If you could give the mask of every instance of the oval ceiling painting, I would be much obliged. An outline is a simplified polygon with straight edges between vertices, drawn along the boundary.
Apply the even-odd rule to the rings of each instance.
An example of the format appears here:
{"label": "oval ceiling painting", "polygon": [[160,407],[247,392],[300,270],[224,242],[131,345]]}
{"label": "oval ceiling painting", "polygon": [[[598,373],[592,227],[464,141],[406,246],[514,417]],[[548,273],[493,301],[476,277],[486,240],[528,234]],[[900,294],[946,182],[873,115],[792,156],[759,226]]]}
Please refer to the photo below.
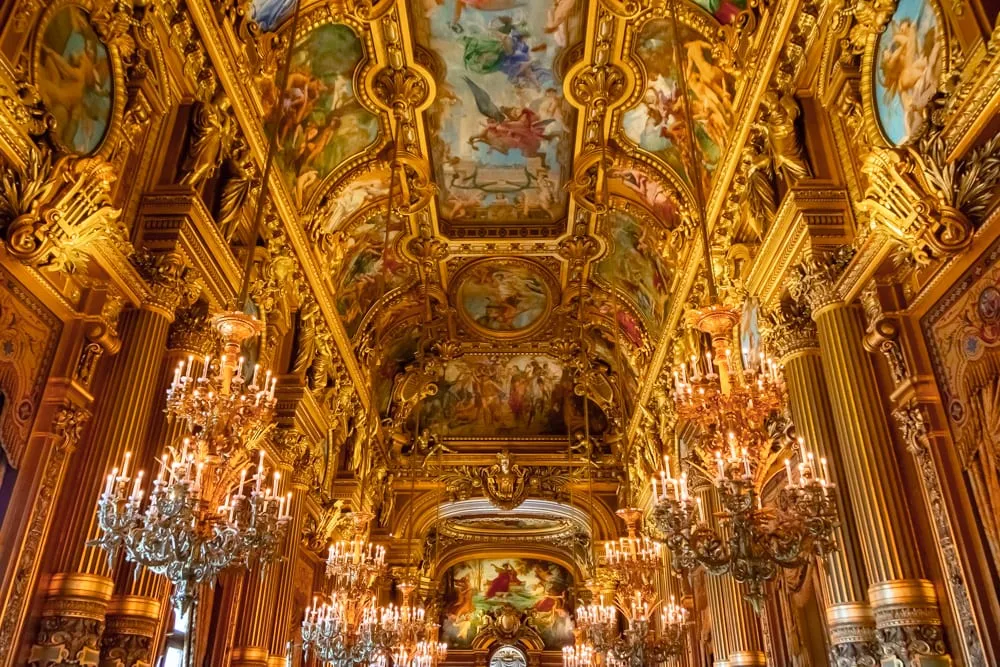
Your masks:
{"label": "oval ceiling painting", "polygon": [[532,262],[512,258],[480,261],[466,266],[456,277],[455,301],[464,320],[475,329],[488,334],[503,337],[526,335],[542,324],[551,307],[554,282],[543,268]]}
{"label": "oval ceiling painting", "polygon": [[56,121],[54,136],[64,149],[80,154],[90,154],[98,148],[108,131],[113,110],[113,80],[108,50],[95,33],[84,10],[74,5],[67,5],[56,13],[48,23],[40,41],[40,50],[37,62],[36,82],[43,102]]}
{"label": "oval ceiling painting", "polygon": [[891,20],[879,39],[875,52],[874,85],[875,106],[880,127],[888,140],[895,145],[905,144],[915,136],[923,124],[926,110],[937,90],[943,62],[943,40],[934,9],[926,0],[901,0]]}

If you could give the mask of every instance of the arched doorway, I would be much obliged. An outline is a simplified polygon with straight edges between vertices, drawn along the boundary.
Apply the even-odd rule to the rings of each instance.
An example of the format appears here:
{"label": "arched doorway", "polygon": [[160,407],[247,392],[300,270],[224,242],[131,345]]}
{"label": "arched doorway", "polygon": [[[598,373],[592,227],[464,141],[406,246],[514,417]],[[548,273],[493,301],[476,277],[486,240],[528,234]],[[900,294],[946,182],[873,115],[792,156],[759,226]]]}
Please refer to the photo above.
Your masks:
{"label": "arched doorway", "polygon": [[489,667],[527,667],[527,657],[524,651],[517,647],[508,645],[499,647],[490,657]]}

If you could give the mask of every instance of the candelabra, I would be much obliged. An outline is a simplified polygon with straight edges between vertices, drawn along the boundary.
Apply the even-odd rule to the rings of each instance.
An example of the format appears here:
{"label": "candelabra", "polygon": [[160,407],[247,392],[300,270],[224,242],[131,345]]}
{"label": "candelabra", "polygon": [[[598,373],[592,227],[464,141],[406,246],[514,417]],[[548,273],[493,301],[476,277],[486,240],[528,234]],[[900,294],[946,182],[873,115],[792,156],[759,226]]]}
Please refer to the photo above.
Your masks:
{"label": "candelabra", "polygon": [[352,596],[341,593],[334,593],[328,602],[318,606],[316,598],[311,607],[307,608],[301,629],[303,651],[307,654],[313,654],[320,663],[329,667],[349,667],[378,660],[374,635],[378,621],[373,595]]}
{"label": "candelabra", "polygon": [[375,642],[382,655],[391,654],[393,658],[393,667],[429,667],[444,659],[447,647],[437,641],[439,626],[436,622],[430,619],[423,605],[414,600],[417,587],[411,580],[405,580],[396,587],[402,592],[403,603],[397,606],[391,603],[381,608],[378,614],[379,620],[375,635]]}
{"label": "candelabra", "polygon": [[618,514],[627,524],[627,536],[611,541],[605,542],[605,567],[613,576],[621,590],[630,596],[638,591],[651,597],[655,590],[655,578],[662,569],[662,545],[648,537],[639,534],[639,524],[642,515],[640,510],[633,508],[618,510]]}
{"label": "candelabra", "polygon": [[98,522],[102,535],[90,544],[106,550],[111,561],[123,550],[127,559],[166,576],[173,585],[172,600],[179,613],[185,613],[195,601],[198,584],[213,583],[221,571],[233,565],[275,561],[289,521],[290,491],[285,497],[279,493],[280,475],[277,471],[268,480],[262,451],[254,474],[248,479],[249,468],[243,468],[238,485],[227,467],[209,454],[203,443],[185,438],[180,449],[169,448],[159,461],[160,468],[147,500],[143,486],[144,471],[138,471],[133,478],[129,473],[131,453],[126,453],[122,467],[112,469],[98,503]]}
{"label": "candelabra", "polygon": [[745,596],[758,611],[763,603],[765,584],[776,576],[780,567],[798,567],[813,557],[822,557],[836,548],[837,507],[824,460],[817,462],[801,441],[797,481],[793,481],[791,462],[786,459],[786,486],[778,493],[776,507],[762,507],[760,492],[771,475],[776,452],[785,446],[788,437],[769,433],[769,422],[785,405],[784,383],[777,363],[762,353],[744,369],[733,371],[730,349],[733,327],[738,318],[735,311],[720,305],[688,313],[690,324],[711,335],[714,352],[705,352],[703,359],[693,356],[674,371],[674,399],[678,418],[698,426],[701,438],[694,452],[694,467],[717,488],[720,507],[721,535],[707,523],[701,497],[694,499],[689,493],[687,471],[674,479],[668,457],[664,457],[664,470],[651,480],[653,508],[652,523],[671,552],[674,567],[682,572],[703,564],[711,575],[730,574],[747,588]]}
{"label": "candelabra", "polygon": [[583,606],[577,613],[577,645],[563,649],[563,667],[604,664],[608,667],[645,667],[663,663],[682,652],[688,624],[687,611],[675,603],[674,597],[661,609],[658,625],[653,622],[649,603],[644,601],[641,593],[637,591],[628,604],[624,630],[619,631],[617,606],[600,603]]}
{"label": "candelabra", "polygon": [[367,521],[362,518],[357,520],[356,535],[362,536],[346,541],[340,541],[331,545],[326,563],[326,573],[331,582],[333,591],[353,597],[364,596],[368,594],[377,579],[386,573],[385,554],[385,547],[371,543],[365,538]]}
{"label": "candelabra", "polygon": [[216,317],[216,326],[223,338],[223,352],[218,360],[206,355],[202,361],[201,373],[196,376],[193,356],[189,356],[186,362],[181,361],[175,369],[173,379],[167,391],[166,410],[168,417],[184,421],[194,434],[211,445],[217,453],[223,454],[236,450],[256,431],[262,430],[271,420],[276,402],[275,397],[276,380],[268,369],[261,378],[259,365],[255,365],[249,377],[244,377],[245,359],[239,355],[240,343],[260,330],[260,323],[241,313],[225,313]]}
{"label": "candelabra", "polygon": [[718,492],[721,508],[720,521],[724,529],[721,535],[707,523],[700,497],[693,500],[688,490],[687,473],[676,479],[662,472],[662,485],[653,483],[653,522],[672,554],[675,568],[684,572],[702,564],[713,576],[728,573],[747,587],[745,596],[758,611],[763,601],[765,584],[776,576],[780,567],[799,567],[814,557],[823,557],[836,548],[837,507],[831,484],[827,481],[825,459],[820,460],[821,472],[816,468],[814,455],[805,451],[795,479],[790,459],[785,460],[787,483],[778,493],[776,507],[763,507],[755,479],[754,464],[744,452],[733,448],[726,454],[716,452],[716,475],[712,480]]}

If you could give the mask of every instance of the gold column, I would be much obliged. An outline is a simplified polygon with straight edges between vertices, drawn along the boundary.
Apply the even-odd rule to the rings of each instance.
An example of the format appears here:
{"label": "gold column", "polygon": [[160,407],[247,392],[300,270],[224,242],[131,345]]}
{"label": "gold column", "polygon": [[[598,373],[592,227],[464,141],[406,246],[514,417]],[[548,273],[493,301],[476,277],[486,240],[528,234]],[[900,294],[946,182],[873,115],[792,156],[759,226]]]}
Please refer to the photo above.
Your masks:
{"label": "gold column", "polygon": [[[712,639],[714,653],[714,667],[766,667],[767,661],[759,619],[749,604],[743,597],[739,583],[728,573],[720,576],[706,575],[706,582],[708,602],[711,611]],[[716,516],[721,510],[715,488],[708,484],[695,491],[702,499],[706,515],[713,529],[725,535]]]}
{"label": "gold column", "polygon": [[[102,643],[101,667],[129,667],[152,664],[155,652],[162,639],[162,632],[169,610],[169,585],[166,579],[141,566],[121,561],[115,577],[115,595],[108,609],[107,626]],[[155,402],[164,400],[175,366],[190,356],[194,357],[194,371],[198,371],[205,355],[212,352],[212,329],[206,313],[202,315],[191,309],[182,309],[169,329],[168,345],[155,393]],[[186,433],[186,425],[181,421],[169,420],[157,402],[150,415],[148,438],[134,454],[136,469],[153,470],[164,447],[175,442]]]}
{"label": "gold column", "polygon": [[[800,309],[792,307],[779,312],[770,335],[783,367],[792,418],[796,429],[811,451],[828,461],[831,480],[840,490],[844,488],[844,464],[841,457],[821,359],[815,323]],[[867,582],[861,550],[855,530],[850,520],[852,496],[846,492],[838,495],[840,527],[837,531],[838,550],[828,557],[819,576],[822,586],[822,601],[826,608],[827,630],[833,660],[853,664],[864,658],[876,662],[875,623],[872,610],[866,599]]]}
{"label": "gold column", "polygon": [[289,511],[290,517],[284,550],[284,559],[278,567],[275,597],[275,609],[270,638],[270,664],[275,667],[283,667],[286,659],[287,645],[292,633],[292,621],[295,574],[304,518],[304,507],[309,486],[308,481],[309,471],[297,469],[291,472],[292,478],[291,490],[293,495]]}
{"label": "gold column", "polygon": [[231,667],[268,667],[270,652],[270,633],[275,612],[275,594],[279,572],[288,567],[288,563],[279,563],[263,568],[259,565],[254,565],[246,574],[243,581],[243,594],[239,612],[235,620],[236,624],[231,663]]}
{"label": "gold column", "polygon": [[[120,465],[126,451],[138,451],[146,441],[150,414],[154,408],[157,388],[170,320],[170,311],[154,305],[122,313],[120,328],[123,347],[103,376],[95,384],[95,414],[87,442],[71,463],[59,498],[53,533],[60,537],[50,541],[49,571],[58,573],[50,581],[42,615],[44,620],[32,652],[56,646],[70,638],[97,648],[104,629],[105,613],[113,588],[110,565],[105,552],[85,545],[97,534],[96,506],[105,477],[114,465]],[[83,660],[67,653],[51,664],[97,665],[97,653],[87,650]],[[59,624],[74,629],[69,633],[51,632]],[[103,604],[95,603],[99,596]]]}
{"label": "gold column", "polygon": [[926,638],[935,655],[941,655],[943,629],[933,585],[924,578],[898,470],[887,418],[871,361],[864,347],[865,328],[860,308],[842,302],[833,285],[829,266],[812,258],[802,265],[796,289],[810,307],[817,327],[822,363],[830,397],[846,480],[870,586],[868,593],[875,618],[877,639],[883,656],[895,657],[907,664],[918,664],[907,647],[914,645],[914,638]]}

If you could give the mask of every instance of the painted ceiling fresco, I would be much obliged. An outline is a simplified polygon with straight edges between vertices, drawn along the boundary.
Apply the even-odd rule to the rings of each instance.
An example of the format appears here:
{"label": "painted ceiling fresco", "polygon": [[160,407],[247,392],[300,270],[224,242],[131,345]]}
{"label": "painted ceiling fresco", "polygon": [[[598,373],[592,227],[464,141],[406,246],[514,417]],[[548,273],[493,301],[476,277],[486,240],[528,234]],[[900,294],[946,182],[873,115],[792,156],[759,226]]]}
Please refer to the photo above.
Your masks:
{"label": "painted ceiling fresco", "polygon": [[[646,86],[637,104],[626,112],[622,119],[623,131],[629,140],[662,160],[673,170],[689,181],[696,161],[702,165],[697,170],[707,192],[733,122],[732,112],[734,85],[732,78],[713,62],[711,42],[687,25],[680,24],[675,32],[672,22],[666,19],[654,19],[644,25],[637,37],[634,53],[645,69]],[[681,40],[680,52],[690,98],[690,112],[694,120],[694,139],[696,150],[692,151],[687,118],[688,110],[681,92],[681,73],[675,57],[675,36]]]}
{"label": "painted ceiling fresco", "polygon": [[[384,416],[392,412],[389,397],[422,346],[431,355],[443,340],[454,345],[441,361],[436,391],[407,416],[455,443],[522,438],[560,442],[583,423],[582,399],[573,395],[574,370],[553,351],[580,334],[566,242],[585,225],[598,240],[587,262],[588,291],[584,348],[620,394],[630,414],[667,323],[675,274],[689,249],[672,234],[691,201],[693,165],[708,189],[733,126],[734,80],[713,61],[711,39],[744,8],[742,0],[697,0],[682,10],[676,30],[660,8],[614,25],[608,39],[619,51],[611,59],[634,73],[608,117],[605,141],[614,154],[607,178],[610,207],[598,214],[583,205],[573,186],[585,177],[584,140],[576,135],[590,112],[577,91],[579,71],[597,58],[593,38],[599,16],[580,0],[528,3],[518,0],[411,0],[399,5],[399,32],[386,31],[394,11],[375,21],[334,17],[322,3],[306,3],[287,92],[281,95],[265,80],[259,87],[265,113],[282,99],[283,120],[276,127],[279,168],[326,268],[345,348],[372,339],[380,340],[372,380],[373,399]],[[288,23],[291,0],[253,0],[254,17],[265,31]],[[420,87],[395,88],[377,75],[401,63],[426,80],[426,99],[419,98]],[[413,167],[419,167],[390,189],[412,203],[415,186],[429,193],[416,213],[397,198],[392,225],[386,225],[391,175]],[[414,91],[412,123],[400,126],[385,93]],[[409,163],[393,162],[386,138],[399,135]],[[690,144],[680,80],[686,78],[695,142]],[[591,403],[592,430],[606,429],[604,413]],[[680,38],[681,67],[674,60],[674,33]],[[385,318],[372,316],[380,308],[393,308]],[[420,282],[428,284],[427,301],[421,297]]]}
{"label": "painted ceiling fresco", "polygon": [[[353,76],[364,55],[363,43],[349,26],[327,23],[316,28],[300,39],[294,53],[286,87],[281,97],[282,113],[276,128],[278,149],[276,159],[294,200],[301,206],[306,204],[322,182],[342,164],[374,142],[379,132],[378,116],[362,106],[354,90]],[[273,79],[263,79],[260,93],[266,114],[270,114],[279,97]]]}
{"label": "painted ceiling fresco", "polygon": [[552,3],[527,3],[516,0],[445,0],[415,4],[416,40],[433,54],[440,68],[437,98],[427,116],[432,163],[440,191],[439,204],[440,217],[456,225],[465,222],[497,224],[528,220],[550,222],[564,218],[568,202],[563,186],[571,174],[574,114],[562,93],[563,57],[567,48],[580,38],[581,12],[574,11],[577,0],[556,0]]}

